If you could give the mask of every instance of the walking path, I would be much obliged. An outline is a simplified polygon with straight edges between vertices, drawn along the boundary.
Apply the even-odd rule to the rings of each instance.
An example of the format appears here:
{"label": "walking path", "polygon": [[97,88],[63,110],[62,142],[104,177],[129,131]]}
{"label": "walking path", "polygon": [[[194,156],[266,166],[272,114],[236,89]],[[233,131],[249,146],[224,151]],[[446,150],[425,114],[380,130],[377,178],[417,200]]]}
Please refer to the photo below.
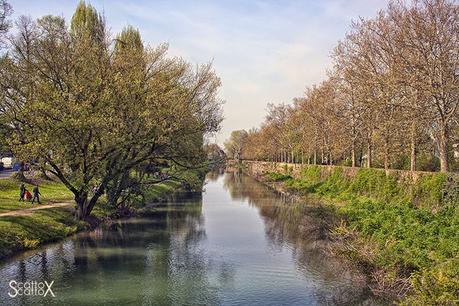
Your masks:
{"label": "walking path", "polygon": [[0,179],[6,179],[11,177],[11,175],[15,172],[12,170],[4,170],[0,171]]}
{"label": "walking path", "polygon": [[64,203],[42,204],[34,207],[23,209],[0,213],[0,217],[13,216],[22,216],[30,214],[34,212],[34,211],[52,208],[69,207],[73,207],[75,203],[69,202],[62,202]]}

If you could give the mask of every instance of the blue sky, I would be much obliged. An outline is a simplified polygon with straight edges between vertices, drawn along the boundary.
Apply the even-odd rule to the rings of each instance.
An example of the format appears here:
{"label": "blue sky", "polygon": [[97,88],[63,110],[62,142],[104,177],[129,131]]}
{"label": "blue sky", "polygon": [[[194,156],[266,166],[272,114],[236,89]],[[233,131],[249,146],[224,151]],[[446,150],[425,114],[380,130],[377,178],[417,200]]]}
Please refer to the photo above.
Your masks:
{"label": "blue sky", "polygon": [[[265,0],[197,0],[193,1],[171,0],[147,1],[93,0],[88,2],[105,15],[111,32],[115,34],[128,24],[140,29],[144,41],[153,46],[166,42],[170,44],[170,55],[181,56],[192,63],[202,63],[212,60],[223,85],[220,92],[221,98],[225,100],[224,111],[225,118],[222,130],[215,138],[220,144],[227,138],[232,130],[258,126],[264,118],[267,103],[289,103],[295,97],[301,96],[307,87],[319,82],[325,78],[327,68],[330,68],[330,52],[338,40],[343,38],[352,20],[362,17],[373,17],[378,10],[386,6],[387,0],[325,0],[321,1]],[[35,18],[48,14],[63,16],[69,20],[78,2],[69,0],[35,1],[9,0],[14,10],[14,16],[27,15]]]}

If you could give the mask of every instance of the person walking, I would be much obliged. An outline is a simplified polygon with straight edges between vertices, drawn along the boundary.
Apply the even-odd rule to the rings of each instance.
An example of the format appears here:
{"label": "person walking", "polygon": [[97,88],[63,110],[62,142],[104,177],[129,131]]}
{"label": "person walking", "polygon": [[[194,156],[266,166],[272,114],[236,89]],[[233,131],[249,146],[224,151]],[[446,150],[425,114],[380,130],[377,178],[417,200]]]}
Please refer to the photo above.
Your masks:
{"label": "person walking", "polygon": [[20,187],[20,196],[19,201],[24,201],[24,199],[26,191],[25,185],[23,182]]}
{"label": "person walking", "polygon": [[38,185],[35,185],[34,189],[33,187],[33,194],[32,205],[36,199],[39,205],[40,204],[41,204],[39,197],[41,194],[39,190]]}

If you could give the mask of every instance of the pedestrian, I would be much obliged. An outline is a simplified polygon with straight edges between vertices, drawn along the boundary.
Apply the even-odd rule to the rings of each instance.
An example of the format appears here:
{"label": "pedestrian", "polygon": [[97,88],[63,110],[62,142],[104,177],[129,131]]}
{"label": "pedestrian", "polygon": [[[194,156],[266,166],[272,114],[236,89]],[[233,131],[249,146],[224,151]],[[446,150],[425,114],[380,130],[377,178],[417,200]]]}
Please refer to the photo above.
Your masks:
{"label": "pedestrian", "polygon": [[41,204],[39,197],[39,195],[41,195],[41,193],[39,191],[38,185],[36,185],[33,189],[33,194],[32,205],[36,199],[39,205],[40,204]]}
{"label": "pedestrian", "polygon": [[20,197],[19,201],[24,201],[24,199],[26,191],[25,185],[23,182],[20,187]]}

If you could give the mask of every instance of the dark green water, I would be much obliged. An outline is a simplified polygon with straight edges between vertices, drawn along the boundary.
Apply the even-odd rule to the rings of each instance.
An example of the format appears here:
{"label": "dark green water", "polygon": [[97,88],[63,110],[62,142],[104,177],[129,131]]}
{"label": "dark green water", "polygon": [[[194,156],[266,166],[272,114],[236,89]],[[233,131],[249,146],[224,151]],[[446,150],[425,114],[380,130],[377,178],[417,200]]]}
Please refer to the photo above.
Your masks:
{"label": "dark green water", "polygon": [[[326,258],[317,248],[323,244],[321,231],[310,225],[312,211],[307,205],[289,202],[247,176],[228,173],[224,175],[210,174],[202,197],[185,200],[177,200],[159,209],[153,216],[120,221],[88,233],[82,233],[56,244],[49,245],[38,250],[22,254],[0,264],[0,305],[241,305],[372,305],[376,302],[370,298],[364,285],[337,263]],[[7,293],[15,293],[9,286],[10,280],[23,281],[54,281],[52,288],[55,297],[25,296],[10,298]]]}

